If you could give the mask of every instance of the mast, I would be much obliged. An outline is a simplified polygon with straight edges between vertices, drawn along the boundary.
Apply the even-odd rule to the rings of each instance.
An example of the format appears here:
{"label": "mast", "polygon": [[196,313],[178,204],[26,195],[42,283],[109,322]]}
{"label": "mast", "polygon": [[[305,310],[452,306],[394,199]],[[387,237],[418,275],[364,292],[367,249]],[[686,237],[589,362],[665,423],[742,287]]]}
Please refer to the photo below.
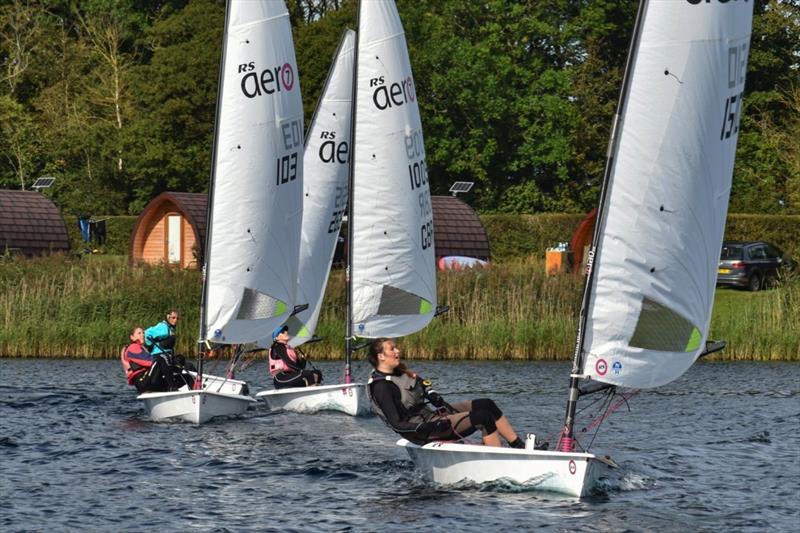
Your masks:
{"label": "mast", "polygon": [[599,244],[603,219],[606,213],[606,199],[615,166],[621,129],[635,60],[638,50],[643,20],[648,4],[648,0],[640,0],[627,59],[616,113],[613,121],[600,197],[591,247],[587,264],[587,278],[583,294],[573,358],[564,426],[557,448],[559,451],[568,452],[573,451],[575,443],[573,430],[579,392],[578,388],[583,358],[583,348],[588,311],[591,298],[591,290],[594,280],[594,264],[601,254]]}
{"label": "mast", "polygon": [[357,83],[358,77],[361,4],[360,0],[357,7],[356,32],[354,46],[352,95],[351,102],[351,119],[349,156],[350,160],[348,180],[348,197],[347,254],[345,274],[346,278],[346,327],[345,350],[345,367],[344,384],[351,383],[351,361],[353,349],[353,331],[352,312],[353,288],[351,275],[353,260],[353,241],[354,173],[354,144],[355,139],[358,87]]}
{"label": "mast", "polygon": [[216,176],[217,150],[219,135],[219,127],[227,45],[228,26],[230,13],[230,0],[226,0],[225,19],[219,71],[214,133],[212,144],[212,156],[207,205],[207,211],[206,236],[203,253],[203,265],[202,274],[203,284],[201,292],[200,315],[197,367],[197,378],[196,383],[202,383],[203,363],[203,357],[206,349],[207,331],[206,321],[208,290],[209,285],[207,276],[210,259],[210,253],[213,227],[212,220],[214,200],[214,188]]}

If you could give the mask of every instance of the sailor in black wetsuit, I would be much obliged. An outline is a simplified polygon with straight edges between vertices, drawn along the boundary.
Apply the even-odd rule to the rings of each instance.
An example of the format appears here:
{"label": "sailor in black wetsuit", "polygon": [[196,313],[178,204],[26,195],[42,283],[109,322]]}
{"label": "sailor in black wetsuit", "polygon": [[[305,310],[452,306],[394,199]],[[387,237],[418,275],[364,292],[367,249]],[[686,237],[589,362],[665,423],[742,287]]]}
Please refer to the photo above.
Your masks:
{"label": "sailor in black wetsuit", "polygon": [[288,344],[289,340],[288,327],[284,325],[275,329],[272,335],[273,343],[269,350],[269,369],[276,389],[312,386],[322,384],[322,374],[318,369],[305,370],[307,360],[292,347]]}
{"label": "sailor in black wetsuit", "polygon": [[430,382],[424,381],[400,363],[400,352],[393,340],[382,338],[373,341],[366,357],[375,369],[368,383],[368,394],[374,410],[393,430],[411,442],[418,444],[441,440],[458,440],[481,429],[484,445],[501,446],[500,435],[514,448],[524,448],[524,443],[517,435],[507,419],[491,399],[466,400],[449,406],[430,386]]}

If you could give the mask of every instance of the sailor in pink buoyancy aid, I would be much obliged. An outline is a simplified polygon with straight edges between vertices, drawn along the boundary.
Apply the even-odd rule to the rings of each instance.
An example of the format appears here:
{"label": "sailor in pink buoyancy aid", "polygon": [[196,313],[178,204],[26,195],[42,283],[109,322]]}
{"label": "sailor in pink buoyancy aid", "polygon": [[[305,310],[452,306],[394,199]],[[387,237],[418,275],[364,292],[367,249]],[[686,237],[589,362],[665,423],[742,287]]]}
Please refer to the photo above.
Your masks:
{"label": "sailor in pink buoyancy aid", "polygon": [[132,329],[130,335],[131,343],[121,351],[121,363],[126,374],[128,384],[136,387],[138,393],[168,391],[168,384],[164,376],[167,367],[166,362],[163,358],[153,356],[143,347],[144,335],[143,328],[137,326]]}
{"label": "sailor in pink buoyancy aid", "polygon": [[269,371],[273,379],[275,389],[294,387],[303,387],[317,385],[322,382],[322,373],[318,370],[305,370],[306,360],[300,357],[292,347],[288,345],[289,336],[288,327],[284,325],[275,329],[272,336],[273,343],[269,350]]}

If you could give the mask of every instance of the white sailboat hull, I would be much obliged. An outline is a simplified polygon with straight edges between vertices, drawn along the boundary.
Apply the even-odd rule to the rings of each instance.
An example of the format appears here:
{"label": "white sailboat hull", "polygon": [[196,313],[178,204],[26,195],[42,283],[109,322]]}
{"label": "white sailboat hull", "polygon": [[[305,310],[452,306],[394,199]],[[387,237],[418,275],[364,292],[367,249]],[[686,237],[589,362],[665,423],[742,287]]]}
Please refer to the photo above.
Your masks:
{"label": "white sailboat hull", "polygon": [[[221,376],[217,376],[205,374],[203,376],[203,389],[215,392],[239,395],[242,394],[242,390],[246,386],[246,382],[238,380],[226,378]],[[194,372],[189,372],[195,379],[197,374]]]}
{"label": "white sailboat hull", "polygon": [[326,410],[338,411],[354,416],[367,414],[369,409],[366,397],[366,389],[364,383],[353,383],[349,384],[341,384],[268,390],[257,393],[256,398],[264,400],[271,410],[283,410],[301,413],[310,414]]}
{"label": "white sailboat hull", "polygon": [[594,454],[492,447],[475,444],[462,444],[450,442],[434,442],[421,446],[400,438],[397,445],[405,448],[420,471],[433,482],[446,485],[466,481],[481,483],[502,480],[508,480],[544,491],[560,493],[576,497],[586,496],[609,467]]}
{"label": "white sailboat hull", "polygon": [[257,402],[252,397],[239,394],[232,394],[216,392],[205,390],[189,390],[183,391],[147,393],[139,395],[138,399],[143,401],[151,419],[157,422],[171,420],[181,420],[197,424],[202,424],[216,417],[240,415]]}

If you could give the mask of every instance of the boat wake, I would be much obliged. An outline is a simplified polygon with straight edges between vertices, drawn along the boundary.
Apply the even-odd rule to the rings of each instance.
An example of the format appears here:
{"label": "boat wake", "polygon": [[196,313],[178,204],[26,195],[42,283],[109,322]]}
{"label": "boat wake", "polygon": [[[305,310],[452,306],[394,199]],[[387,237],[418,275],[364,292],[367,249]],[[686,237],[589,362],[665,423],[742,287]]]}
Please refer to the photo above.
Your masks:
{"label": "boat wake", "polygon": [[598,491],[606,493],[611,492],[625,492],[647,490],[655,486],[655,479],[637,472],[627,471],[615,471],[615,475],[605,477],[598,480],[596,487]]}

